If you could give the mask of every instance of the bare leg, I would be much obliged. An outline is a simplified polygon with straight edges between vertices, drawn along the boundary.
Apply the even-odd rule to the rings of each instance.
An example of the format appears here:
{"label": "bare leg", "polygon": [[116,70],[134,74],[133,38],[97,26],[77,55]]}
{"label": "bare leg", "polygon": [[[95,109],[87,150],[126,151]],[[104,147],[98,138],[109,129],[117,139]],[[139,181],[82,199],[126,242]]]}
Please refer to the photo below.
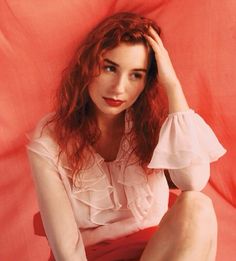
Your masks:
{"label": "bare leg", "polygon": [[181,193],[174,205],[163,217],[159,225],[159,229],[149,241],[141,257],[140,261],[198,261],[215,261],[217,242],[217,221],[211,199],[202,193],[194,191],[186,191]]}

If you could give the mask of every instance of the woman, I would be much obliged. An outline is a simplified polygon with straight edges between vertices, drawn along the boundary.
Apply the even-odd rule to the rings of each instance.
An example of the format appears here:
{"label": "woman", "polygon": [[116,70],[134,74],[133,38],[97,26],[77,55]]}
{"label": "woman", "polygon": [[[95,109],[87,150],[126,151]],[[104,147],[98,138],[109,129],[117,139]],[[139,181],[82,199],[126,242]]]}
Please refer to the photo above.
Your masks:
{"label": "woman", "polygon": [[[127,251],[122,255],[124,249],[120,249],[120,256],[101,254],[103,260],[214,260],[216,253],[217,224],[215,214],[211,200],[201,192],[209,178],[209,162],[217,160],[225,151],[208,125],[195,113],[189,107],[167,52],[159,35],[161,29],[151,20],[132,13],[119,13],[101,22],[85,39],[65,73],[57,94],[54,111],[40,121],[28,146],[28,152],[44,227],[51,247],[56,260],[99,260],[102,242],[114,244],[115,239],[122,238],[151,227],[160,226],[149,241],[134,251]],[[163,170],[168,168],[172,181],[183,191],[172,208],[168,211],[168,186]],[[162,88],[167,93],[169,108],[169,115],[165,115],[165,107],[161,97]],[[91,251],[96,248],[96,255]],[[207,228],[208,234],[204,234]]]}

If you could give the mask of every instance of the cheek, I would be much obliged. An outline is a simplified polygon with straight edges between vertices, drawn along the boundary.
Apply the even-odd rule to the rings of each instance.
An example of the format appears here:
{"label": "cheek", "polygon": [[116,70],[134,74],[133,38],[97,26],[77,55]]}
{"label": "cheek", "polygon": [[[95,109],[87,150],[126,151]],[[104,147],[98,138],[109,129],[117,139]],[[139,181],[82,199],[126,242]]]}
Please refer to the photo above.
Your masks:
{"label": "cheek", "polygon": [[94,90],[94,88],[93,83],[89,83],[91,84],[88,86],[88,92],[89,96],[92,96],[92,94]]}
{"label": "cheek", "polygon": [[99,85],[99,78],[97,77],[96,79],[95,77],[88,87],[88,91],[90,95],[94,93],[99,91],[100,88],[99,87],[100,83]]}
{"label": "cheek", "polygon": [[101,75],[94,79],[91,85],[91,88],[96,90],[97,91],[105,89],[108,85],[109,87],[111,83],[112,84],[113,81],[114,83],[114,79],[111,78],[113,77],[107,77],[106,75],[102,75],[101,73]]}
{"label": "cheek", "polygon": [[134,86],[136,87],[132,90],[132,94],[131,95],[135,98],[136,98],[141,94],[144,89],[144,85],[145,86],[142,82],[142,84],[137,85],[139,86]]}
{"label": "cheek", "polygon": [[99,88],[97,88],[97,85],[94,80],[88,87],[88,93],[91,99],[94,101],[98,95],[98,92]]}

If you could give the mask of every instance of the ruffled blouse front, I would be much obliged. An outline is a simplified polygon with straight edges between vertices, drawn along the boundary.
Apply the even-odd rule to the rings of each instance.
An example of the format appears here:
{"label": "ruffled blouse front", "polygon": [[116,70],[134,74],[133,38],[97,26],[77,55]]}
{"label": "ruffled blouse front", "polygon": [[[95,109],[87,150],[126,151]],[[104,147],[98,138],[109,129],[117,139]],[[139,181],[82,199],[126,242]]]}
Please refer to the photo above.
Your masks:
{"label": "ruffled blouse front", "polygon": [[[192,110],[169,114],[161,129],[158,143],[152,157],[149,167],[155,169],[152,174],[147,175],[141,166],[137,162],[136,156],[131,153],[132,149],[127,139],[127,134],[122,138],[118,154],[116,160],[107,163],[96,151],[88,164],[88,167],[80,171],[79,176],[80,178],[73,181],[70,173],[70,169],[65,162],[60,161],[57,163],[59,148],[46,131],[40,138],[39,134],[42,126],[50,114],[45,117],[40,121],[28,146],[28,150],[33,151],[55,166],[65,188],[72,205],[76,221],[82,234],[83,240],[85,245],[91,245],[103,240],[116,238],[133,233],[141,229],[153,226],[158,224],[166,211],[168,207],[168,202],[169,188],[163,170],[166,169],[172,170],[171,177],[178,187],[183,190],[190,189],[201,190],[206,184],[209,178],[209,174],[204,171],[198,172],[197,177],[194,171],[196,166],[202,166],[216,160],[225,153],[225,150],[218,141],[214,133],[201,117]],[[127,112],[126,114],[125,121],[125,134],[129,133],[132,123]],[[185,170],[184,175],[181,171]]]}
{"label": "ruffled blouse front", "polygon": [[[129,144],[127,135],[132,127],[132,123],[129,118],[128,112],[125,118],[125,133],[121,141],[120,147],[116,159],[111,162],[106,162],[103,157],[94,151],[93,157],[90,158],[86,168],[79,172],[79,178],[73,181],[69,174],[71,169],[61,160],[58,165],[58,170],[61,176],[71,202],[75,213],[81,213],[76,216],[77,223],[82,232],[84,239],[90,230],[86,231],[87,228],[94,228],[99,226],[113,226],[110,230],[102,232],[103,237],[111,239],[126,234],[132,233],[144,228],[157,225],[167,209],[168,203],[168,185],[163,172],[159,170],[153,172],[153,174],[147,176],[143,169],[137,162],[136,156],[130,153],[132,149]],[[122,222],[130,224],[123,230],[120,229]],[[91,244],[91,239],[88,238],[85,242]],[[93,230],[93,238],[95,238],[95,230]],[[119,227],[115,231],[115,224]]]}

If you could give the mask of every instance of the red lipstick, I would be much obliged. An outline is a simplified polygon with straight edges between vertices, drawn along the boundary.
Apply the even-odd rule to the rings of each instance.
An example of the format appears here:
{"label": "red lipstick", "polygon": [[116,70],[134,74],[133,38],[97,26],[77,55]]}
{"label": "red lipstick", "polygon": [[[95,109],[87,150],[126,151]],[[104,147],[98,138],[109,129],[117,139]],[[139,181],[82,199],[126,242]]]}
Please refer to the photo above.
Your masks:
{"label": "red lipstick", "polygon": [[103,98],[109,106],[116,107],[120,106],[122,104],[123,104],[124,101],[118,100],[117,100],[110,98],[103,97]]}

